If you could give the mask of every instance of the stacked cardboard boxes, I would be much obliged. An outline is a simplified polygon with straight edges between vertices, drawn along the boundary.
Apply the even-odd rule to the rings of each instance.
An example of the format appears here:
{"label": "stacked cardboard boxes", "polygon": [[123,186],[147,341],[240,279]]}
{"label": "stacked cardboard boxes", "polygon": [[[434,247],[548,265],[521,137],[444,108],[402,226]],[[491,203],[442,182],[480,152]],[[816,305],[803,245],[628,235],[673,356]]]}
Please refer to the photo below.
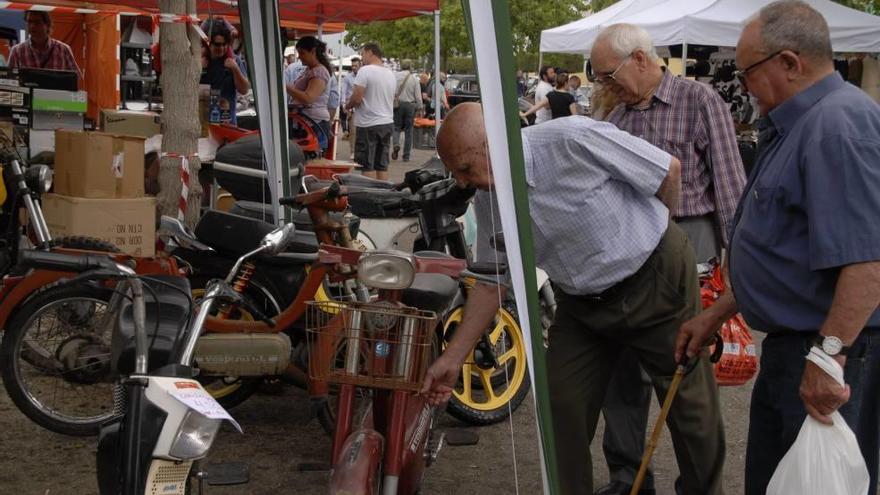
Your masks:
{"label": "stacked cardboard boxes", "polygon": [[103,133],[57,130],[55,136],[55,179],[54,194],[46,194],[43,200],[43,210],[52,236],[81,235],[93,237],[115,244],[121,251],[138,256],[151,256],[155,255],[156,199],[144,196],[144,138]]}

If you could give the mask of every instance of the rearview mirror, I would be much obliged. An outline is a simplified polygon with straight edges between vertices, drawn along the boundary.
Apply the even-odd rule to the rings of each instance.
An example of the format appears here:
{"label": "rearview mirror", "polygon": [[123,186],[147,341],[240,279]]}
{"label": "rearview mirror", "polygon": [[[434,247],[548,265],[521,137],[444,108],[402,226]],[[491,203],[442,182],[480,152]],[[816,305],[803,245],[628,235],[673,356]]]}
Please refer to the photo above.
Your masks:
{"label": "rearview mirror", "polygon": [[292,240],[295,234],[295,226],[293,223],[289,223],[270,232],[261,240],[260,245],[267,254],[276,255],[283,251]]}

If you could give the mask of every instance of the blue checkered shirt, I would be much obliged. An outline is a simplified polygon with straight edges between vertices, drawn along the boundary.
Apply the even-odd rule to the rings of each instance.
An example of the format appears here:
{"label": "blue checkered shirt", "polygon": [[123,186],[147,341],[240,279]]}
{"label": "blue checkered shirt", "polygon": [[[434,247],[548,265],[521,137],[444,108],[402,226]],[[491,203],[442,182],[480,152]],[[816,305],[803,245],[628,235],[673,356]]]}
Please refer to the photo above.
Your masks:
{"label": "blue checkered shirt", "polygon": [[607,123],[580,116],[570,116],[523,129],[522,135],[536,262],[564,292],[571,294],[595,294],[609,288],[637,271],[655,249],[668,226],[669,210],[655,195],[668,172],[672,155]]}

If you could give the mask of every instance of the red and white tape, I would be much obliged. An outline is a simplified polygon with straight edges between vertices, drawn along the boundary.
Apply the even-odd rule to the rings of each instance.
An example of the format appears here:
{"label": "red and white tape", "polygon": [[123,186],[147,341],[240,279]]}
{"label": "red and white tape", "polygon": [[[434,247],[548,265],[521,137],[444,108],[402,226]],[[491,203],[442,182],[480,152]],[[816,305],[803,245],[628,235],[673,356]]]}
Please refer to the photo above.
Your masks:
{"label": "red and white tape", "polygon": [[181,185],[181,193],[178,205],[178,218],[181,222],[185,220],[187,208],[190,180],[189,159],[192,158],[198,157],[197,153],[189,155],[183,155],[175,153],[164,153],[163,156],[177,159],[178,157],[180,160],[180,168],[179,166]]}
{"label": "red and white tape", "polygon": [[187,24],[194,28],[201,38],[206,42],[209,40],[207,34],[200,28],[200,20],[195,14],[185,15],[164,13],[156,15],[160,23],[182,23]]}

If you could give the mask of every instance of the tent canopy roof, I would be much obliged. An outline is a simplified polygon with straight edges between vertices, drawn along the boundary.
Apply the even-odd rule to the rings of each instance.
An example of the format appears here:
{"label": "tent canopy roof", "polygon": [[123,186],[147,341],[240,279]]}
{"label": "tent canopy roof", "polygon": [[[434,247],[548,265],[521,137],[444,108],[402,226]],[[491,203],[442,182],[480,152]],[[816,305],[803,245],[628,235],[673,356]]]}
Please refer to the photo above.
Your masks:
{"label": "tent canopy roof", "polygon": [[[541,52],[575,53],[588,54],[597,35],[603,28],[616,23],[631,23],[645,28],[651,35],[656,46],[665,46],[683,43],[724,46],[735,46],[746,21],[772,0],[622,0],[616,4],[583,19],[558,27],[542,31],[541,42]],[[829,25],[833,50],[840,52],[880,52],[880,17],[845,7],[830,0],[804,0],[825,17]]]}
{"label": "tent canopy roof", "polygon": [[[440,8],[440,0],[278,0],[281,20],[298,21],[316,25],[320,23],[359,23],[396,19],[434,11]],[[238,2],[234,0],[197,0],[197,12],[201,15],[208,14],[230,16],[238,16]],[[145,8],[145,0],[91,0],[70,3],[89,5],[112,5],[130,7],[154,12],[158,10],[156,2]],[[48,3],[43,1],[25,2],[26,3]]]}

